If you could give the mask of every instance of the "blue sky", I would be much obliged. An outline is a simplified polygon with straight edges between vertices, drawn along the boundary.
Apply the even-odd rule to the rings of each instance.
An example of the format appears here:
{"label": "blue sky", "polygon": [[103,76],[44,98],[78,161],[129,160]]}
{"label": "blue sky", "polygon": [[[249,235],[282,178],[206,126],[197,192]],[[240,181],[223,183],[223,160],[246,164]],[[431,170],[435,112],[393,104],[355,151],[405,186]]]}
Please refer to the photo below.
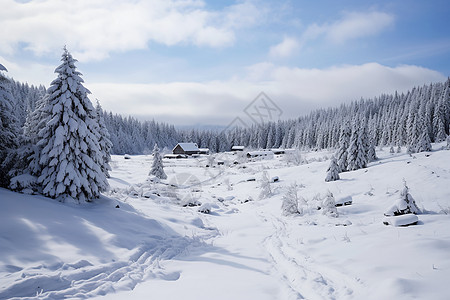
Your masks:
{"label": "blue sky", "polygon": [[55,77],[54,70],[59,63],[64,44],[79,61],[78,65],[88,88],[92,91],[91,100],[98,98],[105,109],[118,113],[182,125],[209,124],[226,125],[236,117],[242,117],[244,108],[263,90],[283,111],[282,118],[291,118],[307,113],[312,109],[331,106],[365,97],[374,97],[384,93],[408,90],[414,86],[445,80],[450,74],[450,2],[437,0],[425,1],[400,0],[386,1],[275,1],[253,0],[244,1],[106,0],[61,1],[57,0],[22,1],[0,0],[0,62],[8,68],[9,75],[20,81],[48,85]]}

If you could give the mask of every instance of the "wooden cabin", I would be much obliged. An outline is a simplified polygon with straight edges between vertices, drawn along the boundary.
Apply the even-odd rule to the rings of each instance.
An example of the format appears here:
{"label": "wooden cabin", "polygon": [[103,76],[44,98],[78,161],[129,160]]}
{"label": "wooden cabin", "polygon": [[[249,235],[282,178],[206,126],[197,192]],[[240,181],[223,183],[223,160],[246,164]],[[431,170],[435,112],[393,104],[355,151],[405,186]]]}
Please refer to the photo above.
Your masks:
{"label": "wooden cabin", "polygon": [[199,149],[197,144],[195,143],[178,143],[174,148],[172,151],[173,154],[195,155],[200,153],[200,149]]}

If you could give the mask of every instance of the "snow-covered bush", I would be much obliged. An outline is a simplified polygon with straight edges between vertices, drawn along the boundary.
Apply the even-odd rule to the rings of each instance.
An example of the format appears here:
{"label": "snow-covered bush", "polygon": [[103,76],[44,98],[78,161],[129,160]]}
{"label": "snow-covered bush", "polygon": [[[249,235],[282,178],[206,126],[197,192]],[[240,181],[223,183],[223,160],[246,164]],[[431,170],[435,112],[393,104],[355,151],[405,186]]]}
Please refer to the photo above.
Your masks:
{"label": "snow-covered bush", "polygon": [[38,190],[37,177],[30,174],[22,174],[12,178],[10,183],[10,187],[13,191],[17,191],[26,194],[34,194],[36,190],[37,192]]}
{"label": "snow-covered bush", "polygon": [[339,167],[336,160],[335,156],[332,156],[330,164],[327,170],[327,175],[325,179],[326,182],[335,181],[340,179],[339,174]]}
{"label": "snow-covered bush", "polygon": [[406,185],[406,181],[404,181],[404,187],[401,193],[400,194],[400,198],[383,214],[386,216],[395,216],[412,213],[416,214],[420,213],[420,209],[417,206],[413,197],[410,195],[408,186]]}
{"label": "snow-covered bush", "polygon": [[208,214],[210,213],[212,209],[212,205],[209,203],[205,203],[198,208],[198,212],[205,213],[203,214]]}
{"label": "snow-covered bush", "polygon": [[233,189],[233,187],[228,177],[227,176],[224,180],[224,184],[227,188],[228,191],[232,191]]}
{"label": "snow-covered bush", "polygon": [[288,215],[303,214],[303,208],[299,206],[300,202],[301,204],[305,203],[305,201],[302,197],[298,196],[298,193],[299,187],[296,183],[292,183],[287,189],[286,193],[283,195],[282,200],[282,214],[286,216]]}
{"label": "snow-covered bush", "polygon": [[260,199],[269,198],[271,195],[272,197],[272,191],[270,179],[269,175],[267,171],[264,171],[261,178],[260,187],[261,191],[259,197]]}
{"label": "snow-covered bush", "polygon": [[305,161],[302,156],[301,153],[301,151],[297,149],[290,151],[286,151],[285,156],[284,154],[284,159],[287,164],[290,165],[292,164],[297,166],[305,163]]}
{"label": "snow-covered bush", "polygon": [[323,214],[332,217],[338,217],[339,215],[335,203],[336,205],[335,200],[333,195],[329,190],[325,198],[322,203],[321,209]]}

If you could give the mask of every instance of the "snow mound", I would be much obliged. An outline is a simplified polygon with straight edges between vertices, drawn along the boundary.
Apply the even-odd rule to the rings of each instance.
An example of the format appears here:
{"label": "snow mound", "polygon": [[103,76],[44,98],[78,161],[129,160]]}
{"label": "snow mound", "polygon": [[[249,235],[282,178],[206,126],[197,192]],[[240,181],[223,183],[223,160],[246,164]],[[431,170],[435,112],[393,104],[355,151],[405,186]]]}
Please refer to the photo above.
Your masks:
{"label": "snow mound", "polygon": [[419,220],[417,216],[413,214],[404,214],[404,215],[385,217],[384,221],[382,222],[386,225],[391,225],[397,227],[401,226],[405,226],[416,225],[417,224]]}

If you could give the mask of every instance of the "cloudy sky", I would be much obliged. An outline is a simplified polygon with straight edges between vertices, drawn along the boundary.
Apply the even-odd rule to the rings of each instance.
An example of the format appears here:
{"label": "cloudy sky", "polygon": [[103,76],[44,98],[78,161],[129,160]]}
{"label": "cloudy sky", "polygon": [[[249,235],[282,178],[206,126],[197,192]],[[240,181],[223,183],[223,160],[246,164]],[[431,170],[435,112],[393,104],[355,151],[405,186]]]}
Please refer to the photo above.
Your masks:
{"label": "cloudy sky", "polygon": [[117,113],[181,125],[213,124],[226,125],[242,115],[244,110],[260,92],[265,92],[283,112],[282,118],[293,118],[320,107],[336,106],[340,103],[397,91],[406,91],[414,86],[446,80],[450,73],[450,5],[448,0],[392,0],[388,1],[334,0],[318,1],[296,0],[240,0],[236,1],[216,0],[74,0],[70,1],[52,0],[0,0],[0,62],[8,68],[10,76],[19,81],[48,86],[56,76],[53,72],[60,62],[61,49],[65,44],[76,58],[92,100],[99,99],[104,109]]}

